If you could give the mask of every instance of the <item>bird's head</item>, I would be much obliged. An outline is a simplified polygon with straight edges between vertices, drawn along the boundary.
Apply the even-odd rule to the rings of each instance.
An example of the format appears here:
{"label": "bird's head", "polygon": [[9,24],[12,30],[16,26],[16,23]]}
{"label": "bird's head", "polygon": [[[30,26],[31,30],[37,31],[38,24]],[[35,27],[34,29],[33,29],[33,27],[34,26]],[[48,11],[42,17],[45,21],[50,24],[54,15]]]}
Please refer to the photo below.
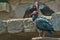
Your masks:
{"label": "bird's head", "polygon": [[38,12],[37,11],[33,11],[30,15],[31,17],[36,16],[38,16]]}
{"label": "bird's head", "polygon": [[37,11],[33,11],[30,15],[31,16],[33,21],[37,18],[38,18],[38,12]]}

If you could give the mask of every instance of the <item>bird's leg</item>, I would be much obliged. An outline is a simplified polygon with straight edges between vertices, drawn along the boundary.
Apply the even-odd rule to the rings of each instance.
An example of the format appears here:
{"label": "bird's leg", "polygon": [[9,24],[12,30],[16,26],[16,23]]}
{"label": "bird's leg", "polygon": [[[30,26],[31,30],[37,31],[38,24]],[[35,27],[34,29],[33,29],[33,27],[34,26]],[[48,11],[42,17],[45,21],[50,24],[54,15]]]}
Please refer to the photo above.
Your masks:
{"label": "bird's leg", "polygon": [[41,37],[41,32],[42,31],[38,30],[38,36]]}
{"label": "bird's leg", "polygon": [[39,37],[41,37],[43,33],[44,32],[39,32]]}
{"label": "bird's leg", "polygon": [[45,31],[43,31],[42,36],[44,40],[45,35]]}
{"label": "bird's leg", "polygon": [[40,38],[41,34],[39,31],[39,36]]}
{"label": "bird's leg", "polygon": [[38,34],[39,38],[41,36],[41,32],[37,32],[39,31],[36,29],[35,30]]}
{"label": "bird's leg", "polygon": [[42,33],[38,32],[37,28],[36,31],[37,32],[39,37],[42,35],[40,34]]}
{"label": "bird's leg", "polygon": [[43,35],[43,31],[41,32],[39,32],[39,37]]}

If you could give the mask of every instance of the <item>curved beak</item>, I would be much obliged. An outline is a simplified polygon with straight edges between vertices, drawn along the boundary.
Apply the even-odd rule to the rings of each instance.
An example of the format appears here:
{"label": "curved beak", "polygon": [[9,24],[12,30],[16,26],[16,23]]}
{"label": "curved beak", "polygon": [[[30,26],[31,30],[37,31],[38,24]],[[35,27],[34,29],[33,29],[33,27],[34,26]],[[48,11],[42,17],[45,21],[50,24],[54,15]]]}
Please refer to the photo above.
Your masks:
{"label": "curved beak", "polygon": [[37,14],[37,11],[33,11],[30,15],[31,17],[36,14]]}

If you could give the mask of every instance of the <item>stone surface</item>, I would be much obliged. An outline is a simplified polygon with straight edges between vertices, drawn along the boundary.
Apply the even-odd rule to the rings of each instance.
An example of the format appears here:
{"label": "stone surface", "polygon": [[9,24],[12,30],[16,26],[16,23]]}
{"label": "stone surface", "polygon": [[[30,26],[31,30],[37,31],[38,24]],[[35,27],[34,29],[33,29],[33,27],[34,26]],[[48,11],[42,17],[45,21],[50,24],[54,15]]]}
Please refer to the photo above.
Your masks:
{"label": "stone surface", "polygon": [[60,12],[56,12],[58,13],[52,15],[52,23],[55,30],[60,31]]}
{"label": "stone surface", "polygon": [[24,26],[23,21],[10,21],[12,22],[8,22],[8,32],[21,32],[22,31],[24,27],[23,28],[23,24]]}
{"label": "stone surface", "polygon": [[32,38],[32,40],[60,40],[60,38],[58,38],[46,37],[42,38],[44,37],[34,37],[36,38]]}
{"label": "stone surface", "polygon": [[0,11],[5,11],[9,12],[9,4],[8,3],[4,3],[0,2]]}
{"label": "stone surface", "polygon": [[6,27],[5,22],[0,21],[0,33],[1,33],[5,32],[6,28],[4,27]]}
{"label": "stone surface", "polygon": [[10,19],[9,18],[9,13],[5,11],[0,11],[0,20]]}
{"label": "stone surface", "polygon": [[24,18],[26,19],[14,19],[4,20],[0,21],[4,23],[3,24],[1,23],[0,22],[1,26],[0,28],[2,32],[2,30],[5,32],[13,33],[25,31],[23,32],[35,32],[35,28],[33,23],[31,19],[32,18],[26,18],[28,19]]}

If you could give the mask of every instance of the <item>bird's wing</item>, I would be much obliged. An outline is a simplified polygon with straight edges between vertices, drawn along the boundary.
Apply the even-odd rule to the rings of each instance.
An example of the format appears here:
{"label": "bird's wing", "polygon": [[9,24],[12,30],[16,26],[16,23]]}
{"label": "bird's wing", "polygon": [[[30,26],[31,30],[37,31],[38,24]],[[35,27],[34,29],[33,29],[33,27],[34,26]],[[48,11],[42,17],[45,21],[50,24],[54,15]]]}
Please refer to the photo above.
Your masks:
{"label": "bird's wing", "polygon": [[36,18],[35,24],[36,22],[36,26],[40,29],[48,30],[52,30],[53,28],[50,22],[46,19],[42,18],[38,18],[37,20]]}
{"label": "bird's wing", "polygon": [[39,8],[42,14],[47,16],[51,16],[54,12],[49,6],[42,4],[39,6]]}
{"label": "bird's wing", "polygon": [[51,30],[52,32],[53,28],[52,25],[49,24],[45,22],[44,23],[43,22],[44,26],[47,30]]}
{"label": "bird's wing", "polygon": [[37,18],[35,21],[35,24],[37,28],[42,30],[42,29],[46,28],[45,27],[41,18]]}

